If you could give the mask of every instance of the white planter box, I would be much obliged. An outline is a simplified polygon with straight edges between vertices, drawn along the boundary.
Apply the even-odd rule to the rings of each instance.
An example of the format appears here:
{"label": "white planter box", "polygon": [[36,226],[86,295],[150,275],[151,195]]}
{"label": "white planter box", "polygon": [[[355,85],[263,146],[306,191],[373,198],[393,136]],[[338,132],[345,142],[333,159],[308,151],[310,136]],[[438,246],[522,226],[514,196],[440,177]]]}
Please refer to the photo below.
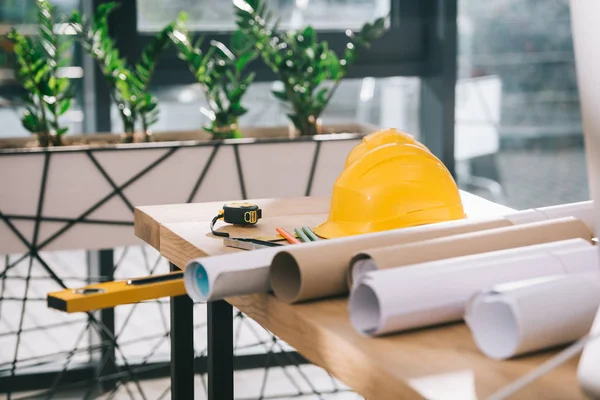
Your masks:
{"label": "white planter box", "polygon": [[[46,149],[0,149],[0,254],[25,253],[30,245],[40,251],[76,249],[101,249],[142,243],[134,236],[132,207],[144,205],[230,200],[248,198],[267,198],[330,194],[335,180],[342,170],[347,154],[371,128],[357,125],[333,127],[336,131],[360,133],[322,135],[297,139],[281,138],[282,129],[255,129],[245,132],[244,136],[256,136],[258,131],[262,137],[221,141],[190,140],[141,144],[108,144],[104,146],[68,146]],[[192,135],[188,132],[156,135],[180,137]],[[105,136],[115,141],[115,135]]]}

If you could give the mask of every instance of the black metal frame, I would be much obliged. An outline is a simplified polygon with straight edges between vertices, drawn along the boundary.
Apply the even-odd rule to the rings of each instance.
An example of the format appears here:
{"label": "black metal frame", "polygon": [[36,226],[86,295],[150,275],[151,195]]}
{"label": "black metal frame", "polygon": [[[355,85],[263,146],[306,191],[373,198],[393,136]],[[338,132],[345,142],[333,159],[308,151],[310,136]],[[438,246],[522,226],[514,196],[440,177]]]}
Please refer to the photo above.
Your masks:
{"label": "black metal frame", "polygon": [[[171,343],[171,391],[173,399],[194,399],[194,345],[193,304],[192,299],[186,295],[181,296],[171,297],[170,311],[171,317],[171,333],[170,337]],[[180,269],[170,262],[170,271],[177,271]]]}
{"label": "black metal frame", "polygon": [[[67,389],[81,387],[85,387],[99,383],[113,386],[125,376],[122,372],[98,377],[97,365],[87,363],[83,364],[74,364],[65,372],[62,382],[61,388]],[[24,374],[17,374],[13,377],[0,376],[0,393],[42,390],[51,387],[57,375],[56,368]],[[283,367],[289,365],[310,363],[303,356],[293,351],[286,353],[284,358],[266,360],[264,354],[237,355],[234,359],[234,371],[239,371],[275,367]],[[139,380],[147,380],[169,376],[172,370],[172,361],[147,363],[143,364],[132,358],[131,367]],[[194,375],[207,373],[209,362],[208,356],[194,357],[193,370]]]}
{"label": "black metal frame", "polygon": [[[208,358],[208,400],[233,400],[234,390],[234,384],[233,373],[234,369],[233,344],[233,309],[231,305],[224,300],[220,300],[207,303],[208,320],[208,346],[207,350]],[[173,396],[174,399],[184,399],[184,397],[178,398]]]}
{"label": "black metal frame", "polygon": [[422,73],[419,116],[421,137],[430,150],[443,161],[451,173],[455,177],[454,139],[455,88],[457,76],[457,62],[456,58],[457,50],[457,0],[424,0],[420,2],[424,5],[427,14],[424,19],[424,28],[429,34],[426,40],[427,49],[424,74]]}
{"label": "black metal frame", "polygon": [[[117,373],[118,369],[116,363],[116,350],[114,344],[110,341],[109,334],[114,336],[115,332],[115,312],[114,308],[98,310],[96,318],[106,327],[108,334],[104,331],[99,331],[97,337],[92,337],[90,342],[99,341],[100,352],[90,350],[90,358],[98,364],[95,372],[98,377],[111,375]],[[113,249],[106,249],[97,251],[91,251],[87,253],[89,277],[100,276],[108,280],[114,280],[114,253]],[[101,391],[109,391],[115,388],[115,381],[99,381],[98,384]]]}

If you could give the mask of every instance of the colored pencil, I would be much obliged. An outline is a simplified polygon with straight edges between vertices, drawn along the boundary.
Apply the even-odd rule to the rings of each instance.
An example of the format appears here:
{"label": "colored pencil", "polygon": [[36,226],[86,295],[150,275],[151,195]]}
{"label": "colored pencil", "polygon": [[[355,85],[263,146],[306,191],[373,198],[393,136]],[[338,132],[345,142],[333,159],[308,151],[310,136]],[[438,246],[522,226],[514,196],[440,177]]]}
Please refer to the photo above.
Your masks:
{"label": "colored pencil", "polygon": [[302,229],[300,229],[296,228],[295,231],[299,238],[302,242],[310,242],[311,240],[305,233]]}
{"label": "colored pencil", "polygon": [[288,231],[281,227],[277,227],[276,230],[277,232],[283,236],[286,240],[292,244],[297,244],[302,243],[291,234]]}
{"label": "colored pencil", "polygon": [[308,236],[311,241],[319,241],[320,239],[314,232],[310,227],[305,226],[301,228],[307,236]]}

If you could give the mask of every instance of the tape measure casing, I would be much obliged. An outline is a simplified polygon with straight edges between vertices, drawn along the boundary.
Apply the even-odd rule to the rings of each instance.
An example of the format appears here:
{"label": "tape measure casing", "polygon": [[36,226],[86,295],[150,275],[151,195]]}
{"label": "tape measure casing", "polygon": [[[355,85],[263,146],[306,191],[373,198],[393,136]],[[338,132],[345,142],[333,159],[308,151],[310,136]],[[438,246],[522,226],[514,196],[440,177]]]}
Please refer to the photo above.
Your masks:
{"label": "tape measure casing", "polygon": [[229,204],[224,204],[222,212],[224,222],[236,225],[252,225],[257,223],[262,216],[262,210],[257,205],[249,203],[231,203]]}

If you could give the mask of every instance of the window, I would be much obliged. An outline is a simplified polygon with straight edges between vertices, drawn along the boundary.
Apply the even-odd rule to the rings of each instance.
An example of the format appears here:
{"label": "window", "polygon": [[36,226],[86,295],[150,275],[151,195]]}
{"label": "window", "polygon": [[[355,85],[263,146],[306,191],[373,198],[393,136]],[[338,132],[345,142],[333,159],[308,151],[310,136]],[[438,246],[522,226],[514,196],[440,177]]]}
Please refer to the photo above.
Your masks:
{"label": "window", "polygon": [[[295,28],[309,24],[320,30],[342,30],[359,28],[365,22],[390,13],[390,0],[277,0],[268,2],[269,7],[280,19],[282,28]],[[187,13],[189,17],[190,29],[199,31],[227,31],[235,29],[233,6],[232,1],[214,0],[197,1],[193,0],[176,0],[168,2],[161,0],[137,0],[138,13],[137,11],[138,30],[142,32],[153,32],[161,29],[183,11]]]}
{"label": "window", "polygon": [[[458,162],[463,164],[463,182],[472,183],[485,195],[496,193],[495,200],[501,200],[503,191],[506,204],[518,209],[585,200],[589,198],[585,168],[582,129],[576,80],[568,1],[504,0],[481,1],[471,0],[459,0],[459,38],[457,106],[455,141]],[[471,172],[464,170],[466,160],[471,160]]]}
{"label": "window", "polygon": [[[418,132],[419,86],[420,79],[416,77],[400,77],[378,78],[365,77],[360,79],[347,79],[342,82],[331,102],[323,114],[322,119],[324,125],[333,124],[358,123],[384,127],[396,127],[417,136]],[[198,130],[209,121],[200,111],[200,107],[207,106],[201,89],[197,84],[173,86],[157,86],[152,88],[152,93],[159,99],[160,117],[158,123],[152,127],[154,131]],[[240,123],[242,127],[288,126],[290,122],[282,105],[271,93],[273,82],[257,82],[251,86],[243,101],[248,108],[248,113],[241,118]],[[113,105],[111,109],[112,132],[122,132],[122,125],[117,108]]]}

